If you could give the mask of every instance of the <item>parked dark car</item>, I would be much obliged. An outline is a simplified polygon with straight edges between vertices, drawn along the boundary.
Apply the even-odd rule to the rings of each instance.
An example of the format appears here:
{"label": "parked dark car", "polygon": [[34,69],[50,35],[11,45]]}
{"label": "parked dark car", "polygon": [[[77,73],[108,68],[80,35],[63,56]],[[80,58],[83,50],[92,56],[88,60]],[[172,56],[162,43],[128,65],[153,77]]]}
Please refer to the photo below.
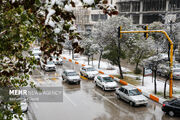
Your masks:
{"label": "parked dark car", "polygon": [[180,115],[180,98],[176,98],[178,99],[174,99],[170,101],[167,101],[163,102],[162,108],[162,112],[163,110],[164,112],[169,114],[169,115],[173,117],[173,116],[178,115]]}

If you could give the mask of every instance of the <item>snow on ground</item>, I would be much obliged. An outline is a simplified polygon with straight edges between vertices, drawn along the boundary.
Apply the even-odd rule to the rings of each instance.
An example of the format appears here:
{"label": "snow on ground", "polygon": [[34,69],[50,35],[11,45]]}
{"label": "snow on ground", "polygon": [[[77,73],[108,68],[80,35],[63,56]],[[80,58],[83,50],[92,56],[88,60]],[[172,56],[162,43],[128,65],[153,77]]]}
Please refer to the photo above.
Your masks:
{"label": "snow on ground", "polygon": [[[119,68],[116,66],[112,65],[108,62],[101,61],[100,65],[100,69],[98,69],[98,60],[94,60],[93,63],[93,67],[94,67],[99,70],[101,70],[105,73],[108,74],[115,75],[119,74]],[[88,65],[88,61],[86,56],[81,55],[81,56],[78,54],[73,55],[75,56],[75,59],[73,60],[77,61],[82,64]],[[65,52],[61,55],[68,58],[72,58],[71,54],[70,56],[68,51],[63,51]],[[122,67],[122,71],[125,72],[131,72],[129,69]],[[92,62],[90,58],[89,66],[90,65],[92,65]]]}
{"label": "snow on ground", "polygon": [[[117,66],[111,65],[109,62],[101,61],[101,68],[98,70],[102,70],[105,74],[111,75],[115,75],[119,74],[119,70]],[[143,91],[149,92],[150,93],[154,93],[154,81],[152,81],[152,77],[150,76],[146,76],[148,77],[144,77],[144,86],[140,85],[136,86],[139,88]],[[82,55],[76,54],[75,56],[75,60],[82,64],[88,65],[87,57]],[[156,85],[157,83],[157,92],[159,92],[163,93],[164,89],[164,82],[162,81],[157,80]],[[140,79],[140,84],[142,81],[143,77],[140,75],[136,75],[128,73],[129,74],[124,74],[124,76],[127,76],[135,79],[138,78]],[[64,51],[62,55],[63,57],[72,58],[68,51]],[[94,60],[93,62],[93,66],[97,69],[98,69],[98,60]],[[122,67],[123,72],[132,72],[129,69]],[[180,88],[176,87],[174,87],[174,92],[176,92],[180,93]],[[169,86],[167,83],[166,87],[166,91],[169,91]],[[180,97],[180,94],[172,94],[176,97]],[[90,65],[92,65],[92,61],[90,59]]]}
{"label": "snow on ground", "polygon": [[[154,81],[152,81],[152,77],[150,76],[148,76],[144,78],[144,86],[141,85],[137,86],[139,88],[145,91],[152,93],[154,92]],[[157,86],[157,92],[163,92],[164,90],[164,86],[165,82],[162,81],[158,81],[156,82]],[[174,87],[174,91],[179,91],[180,93],[180,88],[176,87]],[[169,84],[167,84],[166,87],[166,91],[170,90],[169,89]],[[140,79],[142,80],[142,76]]]}

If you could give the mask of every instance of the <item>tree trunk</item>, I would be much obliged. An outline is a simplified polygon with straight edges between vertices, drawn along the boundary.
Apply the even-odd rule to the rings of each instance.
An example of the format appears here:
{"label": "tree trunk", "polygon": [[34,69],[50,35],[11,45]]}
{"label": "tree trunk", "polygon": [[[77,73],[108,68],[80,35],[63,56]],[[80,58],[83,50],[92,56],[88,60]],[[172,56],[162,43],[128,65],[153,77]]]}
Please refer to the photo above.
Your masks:
{"label": "tree trunk", "polygon": [[93,65],[93,54],[92,56],[92,67]]}
{"label": "tree trunk", "polygon": [[89,64],[89,60],[90,56],[88,54],[88,66]]}
{"label": "tree trunk", "polygon": [[100,64],[102,56],[102,50],[100,53],[98,65],[98,70],[100,68]]}
{"label": "tree trunk", "polygon": [[138,63],[137,61],[135,70],[137,71],[138,69],[139,61]]}
{"label": "tree trunk", "polygon": [[157,70],[155,70],[154,73],[154,88],[155,92],[154,90],[155,94],[157,94],[157,87],[156,80],[157,74]]}
{"label": "tree trunk", "polygon": [[72,49],[72,59],[74,59],[74,49]]}
{"label": "tree trunk", "polygon": [[124,77],[123,76],[123,72],[122,71],[120,62],[119,61],[118,68],[119,66],[120,78],[123,79]]}
{"label": "tree trunk", "polygon": [[69,56],[71,54],[71,50],[69,48]]}
{"label": "tree trunk", "polygon": [[142,86],[144,86],[144,82],[145,72],[145,68],[143,66],[143,77],[142,82]]}

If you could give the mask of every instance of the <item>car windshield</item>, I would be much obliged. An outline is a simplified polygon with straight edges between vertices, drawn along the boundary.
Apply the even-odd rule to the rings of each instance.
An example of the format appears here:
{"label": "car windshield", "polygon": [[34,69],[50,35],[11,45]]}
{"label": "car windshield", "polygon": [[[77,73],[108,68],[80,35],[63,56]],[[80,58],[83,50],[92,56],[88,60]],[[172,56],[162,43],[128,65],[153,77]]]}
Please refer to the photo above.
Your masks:
{"label": "car windshield", "polygon": [[141,95],[142,93],[138,91],[140,90],[136,89],[132,89],[134,90],[129,90],[129,96],[132,96]]}
{"label": "car windshield", "polygon": [[180,69],[174,69],[176,70],[172,70],[175,72],[180,72]]}
{"label": "car windshield", "polygon": [[49,65],[53,65],[55,63],[52,61],[48,61],[47,64]]}
{"label": "car windshield", "polygon": [[106,82],[113,82],[112,78],[110,77],[103,77],[103,80]]}
{"label": "car windshield", "polygon": [[175,64],[174,67],[176,68],[180,68],[180,64]]}
{"label": "car windshield", "polygon": [[37,48],[32,49],[35,51],[39,51],[41,49]]}
{"label": "car windshield", "polygon": [[75,72],[69,72],[68,71],[67,76],[77,76],[79,75]]}
{"label": "car windshield", "polygon": [[39,54],[37,53],[32,54],[35,56],[39,56]]}
{"label": "car windshield", "polygon": [[94,71],[96,70],[92,67],[88,68],[87,67],[87,71]]}
{"label": "car windshield", "polygon": [[51,57],[55,59],[59,57],[56,56]]}

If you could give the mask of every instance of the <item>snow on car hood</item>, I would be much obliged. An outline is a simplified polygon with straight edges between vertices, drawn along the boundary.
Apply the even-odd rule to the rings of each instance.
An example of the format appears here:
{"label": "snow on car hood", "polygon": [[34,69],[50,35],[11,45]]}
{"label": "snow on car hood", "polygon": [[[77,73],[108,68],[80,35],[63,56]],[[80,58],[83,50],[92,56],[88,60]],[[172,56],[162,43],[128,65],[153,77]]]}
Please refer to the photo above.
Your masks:
{"label": "snow on car hood", "polygon": [[71,80],[76,79],[80,79],[80,76],[68,76],[68,79],[73,79]]}
{"label": "snow on car hood", "polygon": [[55,67],[55,65],[51,64],[53,65],[47,65],[46,63],[46,67]]}
{"label": "snow on car hood", "polygon": [[33,56],[37,59],[41,57],[39,56]]}
{"label": "snow on car hood", "polygon": [[142,100],[147,100],[147,98],[143,95],[138,95],[134,96],[130,96],[133,100],[137,101]]}
{"label": "snow on car hood", "polygon": [[104,82],[104,85],[108,87],[117,87],[117,83],[114,81],[112,82]]}
{"label": "snow on car hood", "polygon": [[90,75],[94,75],[98,74],[98,71],[87,71],[87,74]]}

